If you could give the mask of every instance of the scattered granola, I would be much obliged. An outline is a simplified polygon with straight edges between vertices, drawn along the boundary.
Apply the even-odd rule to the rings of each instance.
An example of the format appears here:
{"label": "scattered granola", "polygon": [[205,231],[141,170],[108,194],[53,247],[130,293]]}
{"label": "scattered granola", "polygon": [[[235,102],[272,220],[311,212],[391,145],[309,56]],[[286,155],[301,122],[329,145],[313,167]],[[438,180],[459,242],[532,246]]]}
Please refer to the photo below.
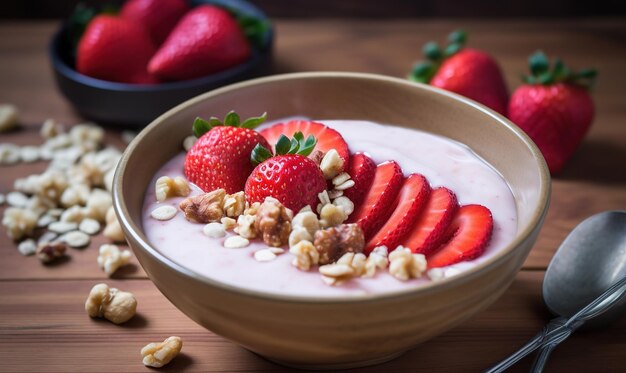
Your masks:
{"label": "scattered granola", "polygon": [[203,233],[207,236],[213,238],[220,238],[225,236],[226,234],[226,230],[223,224],[222,223],[212,222],[214,223],[209,223],[203,227]]}
{"label": "scattered granola", "polygon": [[178,176],[172,179],[171,177],[167,176],[163,176],[158,178],[155,184],[155,192],[157,201],[162,202],[169,198],[180,196],[181,197],[186,197],[190,194],[191,190],[188,183],[184,177]]}
{"label": "scattered granola", "polygon": [[33,239],[26,239],[18,244],[18,250],[22,255],[27,256],[33,255],[36,253],[37,249],[37,245]]}
{"label": "scattered granola", "polygon": [[412,278],[419,278],[426,271],[427,263],[424,254],[413,254],[411,250],[402,246],[399,246],[389,254],[389,273],[396,278],[402,281],[405,281]]}
{"label": "scattered granola", "polygon": [[141,349],[141,354],[143,358],[143,364],[150,367],[159,368],[167,364],[180,353],[182,346],[182,339],[176,336],[172,336],[159,343],[150,343]]}
{"label": "scattered granola", "polygon": [[234,229],[237,225],[237,221],[235,219],[228,217],[223,217],[220,221],[223,225],[225,230],[230,230]]}
{"label": "scattered granola", "polygon": [[185,151],[189,151],[193,146],[197,140],[198,139],[194,136],[187,136],[183,141],[183,149],[184,147]]}
{"label": "scattered granola", "polygon": [[327,228],[336,226],[344,222],[348,217],[344,211],[344,209],[333,204],[325,204],[322,208],[320,212],[320,224],[323,228]]}
{"label": "scattered granola", "polygon": [[119,268],[128,264],[132,256],[131,252],[128,250],[120,250],[118,246],[109,244],[105,244],[100,246],[99,251],[99,255],[97,258],[97,262],[100,268],[109,276],[110,276]]}
{"label": "scattered granola", "polygon": [[158,207],[151,212],[151,217],[157,220],[164,221],[172,219],[176,215],[178,210],[174,207],[170,205],[166,205]]}
{"label": "scattered granola", "polygon": [[80,248],[89,245],[91,239],[89,235],[83,232],[76,230],[77,231],[72,231],[65,234],[61,236],[60,240],[66,243],[69,247],[76,248]]}
{"label": "scattered granola", "polygon": [[241,236],[248,239],[254,239],[257,235],[255,226],[256,216],[252,215],[245,214],[239,216],[237,220],[237,227],[233,230]]}
{"label": "scattered granola", "polygon": [[309,241],[304,240],[299,242],[290,248],[289,252],[295,256],[292,262],[292,264],[300,270],[307,271],[311,269],[311,267],[318,264],[320,259],[318,249]]}
{"label": "scattered granola", "polygon": [[432,268],[427,271],[427,276],[428,276],[430,280],[434,282],[443,280],[445,277],[445,273],[443,269],[441,268]]}
{"label": "scattered granola", "polygon": [[254,252],[254,259],[260,262],[267,262],[276,259],[277,255],[269,249],[262,249]]}
{"label": "scattered granola", "polygon": [[339,154],[335,149],[331,149],[325,154],[320,163],[320,168],[323,173],[325,178],[328,180],[332,179],[339,174],[343,167],[344,163],[343,159],[339,155]]}
{"label": "scattered granola", "polygon": [[239,236],[231,236],[226,239],[223,244],[225,248],[242,248],[246,247],[250,244],[249,240],[243,237]]}
{"label": "scattered granola", "polygon": [[75,230],[78,229],[78,224],[74,222],[62,221],[52,222],[48,227],[48,229],[52,232],[56,233],[61,234],[67,233]]}
{"label": "scattered granola", "polygon": [[20,151],[19,147],[13,144],[5,143],[0,143],[0,165],[12,165],[20,161]]}
{"label": "scattered granola", "polygon": [[36,226],[38,218],[37,214],[31,210],[13,207],[9,207],[4,212],[4,216],[1,223],[6,227],[8,235],[12,239],[17,241],[24,237],[29,236],[32,234]]}
{"label": "scattered granola", "polygon": [[102,317],[116,324],[121,324],[131,319],[136,314],[137,301],[132,293],[121,291],[115,288],[109,288],[109,286],[103,283],[94,286],[91,290],[85,304],[85,309],[90,317]]}
{"label": "scattered granola", "polygon": [[108,238],[112,241],[116,243],[121,243],[125,242],[125,237],[123,231],[115,213],[113,207],[110,207],[106,215],[106,225],[103,231],[103,235]]}
{"label": "scattered granola", "polygon": [[237,217],[244,213],[246,203],[244,193],[245,192],[241,191],[234,194],[227,194],[224,199],[224,203],[223,207],[225,215],[228,217]]}
{"label": "scattered granola", "polygon": [[26,207],[29,201],[29,198],[24,194],[20,192],[15,191],[7,194],[6,199],[7,203],[11,206],[15,207],[22,208]]}
{"label": "scattered granola", "polygon": [[385,246],[378,246],[372,250],[372,251],[369,255],[365,264],[365,273],[361,276],[366,277],[373,277],[378,269],[384,270],[389,265],[388,254],[388,248]]}
{"label": "scattered granola", "polygon": [[83,219],[79,225],[79,230],[90,235],[94,235],[98,233],[99,232],[101,228],[101,224],[96,220],[89,218],[85,218],[87,219]]}

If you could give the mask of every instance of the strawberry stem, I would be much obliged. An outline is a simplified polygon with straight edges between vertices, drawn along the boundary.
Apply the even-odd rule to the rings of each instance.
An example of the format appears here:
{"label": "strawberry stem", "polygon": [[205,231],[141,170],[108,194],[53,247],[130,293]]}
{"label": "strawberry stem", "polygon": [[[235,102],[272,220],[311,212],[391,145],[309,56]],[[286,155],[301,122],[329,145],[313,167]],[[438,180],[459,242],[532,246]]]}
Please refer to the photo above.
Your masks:
{"label": "strawberry stem", "polygon": [[425,44],[422,50],[422,52],[426,60],[424,61],[419,61],[414,65],[412,70],[408,77],[410,80],[428,84],[446,58],[448,58],[459,52],[463,47],[467,40],[467,33],[462,30],[456,30],[448,35],[448,43],[443,50],[440,47],[437,43],[432,41]]}
{"label": "strawberry stem", "polygon": [[[311,154],[317,143],[317,139],[312,135],[310,135],[305,139],[302,132],[299,131],[294,134],[292,139],[290,139],[284,135],[280,136],[275,146],[275,155],[298,154],[306,157]],[[260,144],[257,144],[251,154],[251,161],[256,165],[272,157],[271,152]]]}
{"label": "strawberry stem", "polygon": [[241,123],[240,116],[234,111],[230,111],[225,117],[223,121],[215,117],[211,117],[208,121],[199,117],[195,118],[192,128],[193,135],[199,138],[216,126],[228,126],[251,129],[255,129],[257,127],[267,119],[267,113],[263,113],[261,116],[248,118]]}
{"label": "strawberry stem", "polygon": [[529,64],[530,75],[522,76],[523,81],[528,84],[550,85],[561,82],[579,85],[589,89],[595,82],[597,75],[597,70],[588,68],[577,71],[572,70],[565,65],[559,58],[555,59],[554,65],[551,70],[549,58],[540,50],[529,56],[528,62]]}

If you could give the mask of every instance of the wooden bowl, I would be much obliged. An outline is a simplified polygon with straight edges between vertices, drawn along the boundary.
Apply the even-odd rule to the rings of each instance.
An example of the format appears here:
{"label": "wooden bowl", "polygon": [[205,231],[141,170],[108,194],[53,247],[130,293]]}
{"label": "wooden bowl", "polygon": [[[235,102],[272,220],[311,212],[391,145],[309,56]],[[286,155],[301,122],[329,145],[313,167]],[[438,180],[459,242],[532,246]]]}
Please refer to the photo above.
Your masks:
{"label": "wooden bowl", "polygon": [[[117,170],[114,185],[114,205],[129,243],[149,277],[170,301],[193,320],[215,333],[267,358],[285,365],[311,369],[358,367],[386,361],[452,328],[493,303],[510,285],[535,242],[547,210],[550,191],[549,173],[539,150],[523,132],[502,116],[466,98],[432,87],[394,78],[367,74],[326,72],[287,74],[247,81],[212,91],[185,102],[156,119],[129,145]],[[314,118],[367,120],[414,128],[445,136],[468,145],[499,172],[508,183],[516,200],[519,230],[513,241],[490,259],[457,276],[398,293],[336,299],[284,296],[225,285],[180,266],[160,253],[146,238],[142,230],[142,206],[144,193],[152,177],[165,162],[180,152],[182,140],[189,134],[189,125],[197,115],[222,117],[230,109],[235,109],[244,117],[267,111],[275,118],[303,115]]]}

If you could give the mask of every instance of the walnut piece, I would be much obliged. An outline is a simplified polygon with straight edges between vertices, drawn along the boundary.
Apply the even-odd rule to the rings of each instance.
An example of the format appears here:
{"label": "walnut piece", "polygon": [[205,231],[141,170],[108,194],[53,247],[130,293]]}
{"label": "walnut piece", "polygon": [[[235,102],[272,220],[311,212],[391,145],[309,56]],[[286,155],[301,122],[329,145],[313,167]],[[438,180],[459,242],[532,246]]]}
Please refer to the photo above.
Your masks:
{"label": "walnut piece", "polygon": [[337,206],[333,204],[327,204],[322,207],[320,214],[320,225],[325,228],[333,227],[338,225],[344,222],[348,217],[343,208]]}
{"label": "walnut piece", "polygon": [[218,189],[211,192],[188,198],[179,203],[179,207],[185,214],[187,220],[196,223],[203,223],[218,222],[224,215],[223,206],[226,193],[224,189]]}
{"label": "walnut piece", "polygon": [[299,269],[304,271],[308,271],[313,266],[319,264],[319,253],[313,244],[309,241],[304,240],[299,242],[290,248],[289,252],[295,256],[294,260],[292,262],[293,265]]}
{"label": "walnut piece", "polygon": [[220,220],[225,230],[230,230],[234,229],[237,225],[237,221],[235,219],[228,217],[224,217]]}
{"label": "walnut piece", "polygon": [[4,215],[2,221],[2,225],[4,225],[10,238],[17,241],[24,237],[32,235],[33,232],[37,224],[38,219],[38,215],[34,212],[28,209],[25,209],[13,207],[9,207],[4,211]]}
{"label": "walnut piece", "polygon": [[182,176],[178,176],[173,179],[168,176],[163,176],[158,178],[155,184],[155,192],[157,201],[162,202],[169,198],[178,196],[182,197],[186,197],[190,194],[191,190],[187,181]]}
{"label": "walnut piece", "polygon": [[344,254],[349,252],[358,253],[362,252],[365,244],[364,234],[361,228],[356,224],[342,224],[338,226],[317,231],[314,237],[314,244],[319,253],[319,264],[328,264],[334,262],[343,256]]}
{"label": "walnut piece", "polygon": [[287,244],[289,240],[289,235],[291,231],[291,216],[285,207],[279,202],[277,200],[267,198],[260,206],[257,212],[254,226],[256,231],[261,235],[264,242],[269,246],[278,247]]}
{"label": "walnut piece", "polygon": [[401,281],[405,281],[412,278],[420,278],[427,268],[427,263],[424,254],[413,254],[411,250],[402,246],[399,246],[389,254],[389,270],[390,274]]}
{"label": "walnut piece", "polygon": [[41,262],[45,264],[50,263],[64,256],[67,249],[67,245],[62,242],[49,242],[38,245],[36,252],[37,256]]}
{"label": "walnut piece", "polygon": [[99,251],[99,255],[97,258],[97,262],[99,266],[109,277],[119,268],[128,264],[132,256],[131,252],[128,250],[120,250],[118,246],[109,244],[105,244],[100,246]]}
{"label": "walnut piece", "polygon": [[234,194],[227,194],[224,200],[224,207],[223,205],[224,212],[227,217],[237,217],[243,214],[245,209],[246,204],[245,200],[245,196],[243,190]]}
{"label": "walnut piece", "polygon": [[175,357],[179,354],[182,348],[182,338],[175,336],[171,336],[159,343],[150,343],[141,349],[141,354],[143,358],[143,364],[146,366],[159,368],[167,364]]}
{"label": "walnut piece", "polygon": [[131,319],[136,313],[137,302],[132,293],[121,291],[115,288],[110,288],[107,284],[101,283],[94,286],[91,290],[85,304],[85,309],[90,317],[102,317],[116,324],[121,324]]}

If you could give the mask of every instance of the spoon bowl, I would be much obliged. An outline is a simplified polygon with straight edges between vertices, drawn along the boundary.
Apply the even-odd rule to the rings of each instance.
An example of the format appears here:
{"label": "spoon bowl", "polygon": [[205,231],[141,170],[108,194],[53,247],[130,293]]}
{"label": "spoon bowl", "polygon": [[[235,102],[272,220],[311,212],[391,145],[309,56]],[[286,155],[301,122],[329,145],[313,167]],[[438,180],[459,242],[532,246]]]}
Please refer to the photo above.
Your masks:
{"label": "spoon bowl", "polygon": [[[573,315],[620,279],[626,276],[626,211],[608,211],[591,216],[577,226],[568,236],[552,259],[546,272],[543,284],[543,297],[546,305],[551,312],[557,315],[569,317]],[[586,328],[592,327],[605,326],[626,313],[626,299],[622,299],[609,310],[585,324]]]}

